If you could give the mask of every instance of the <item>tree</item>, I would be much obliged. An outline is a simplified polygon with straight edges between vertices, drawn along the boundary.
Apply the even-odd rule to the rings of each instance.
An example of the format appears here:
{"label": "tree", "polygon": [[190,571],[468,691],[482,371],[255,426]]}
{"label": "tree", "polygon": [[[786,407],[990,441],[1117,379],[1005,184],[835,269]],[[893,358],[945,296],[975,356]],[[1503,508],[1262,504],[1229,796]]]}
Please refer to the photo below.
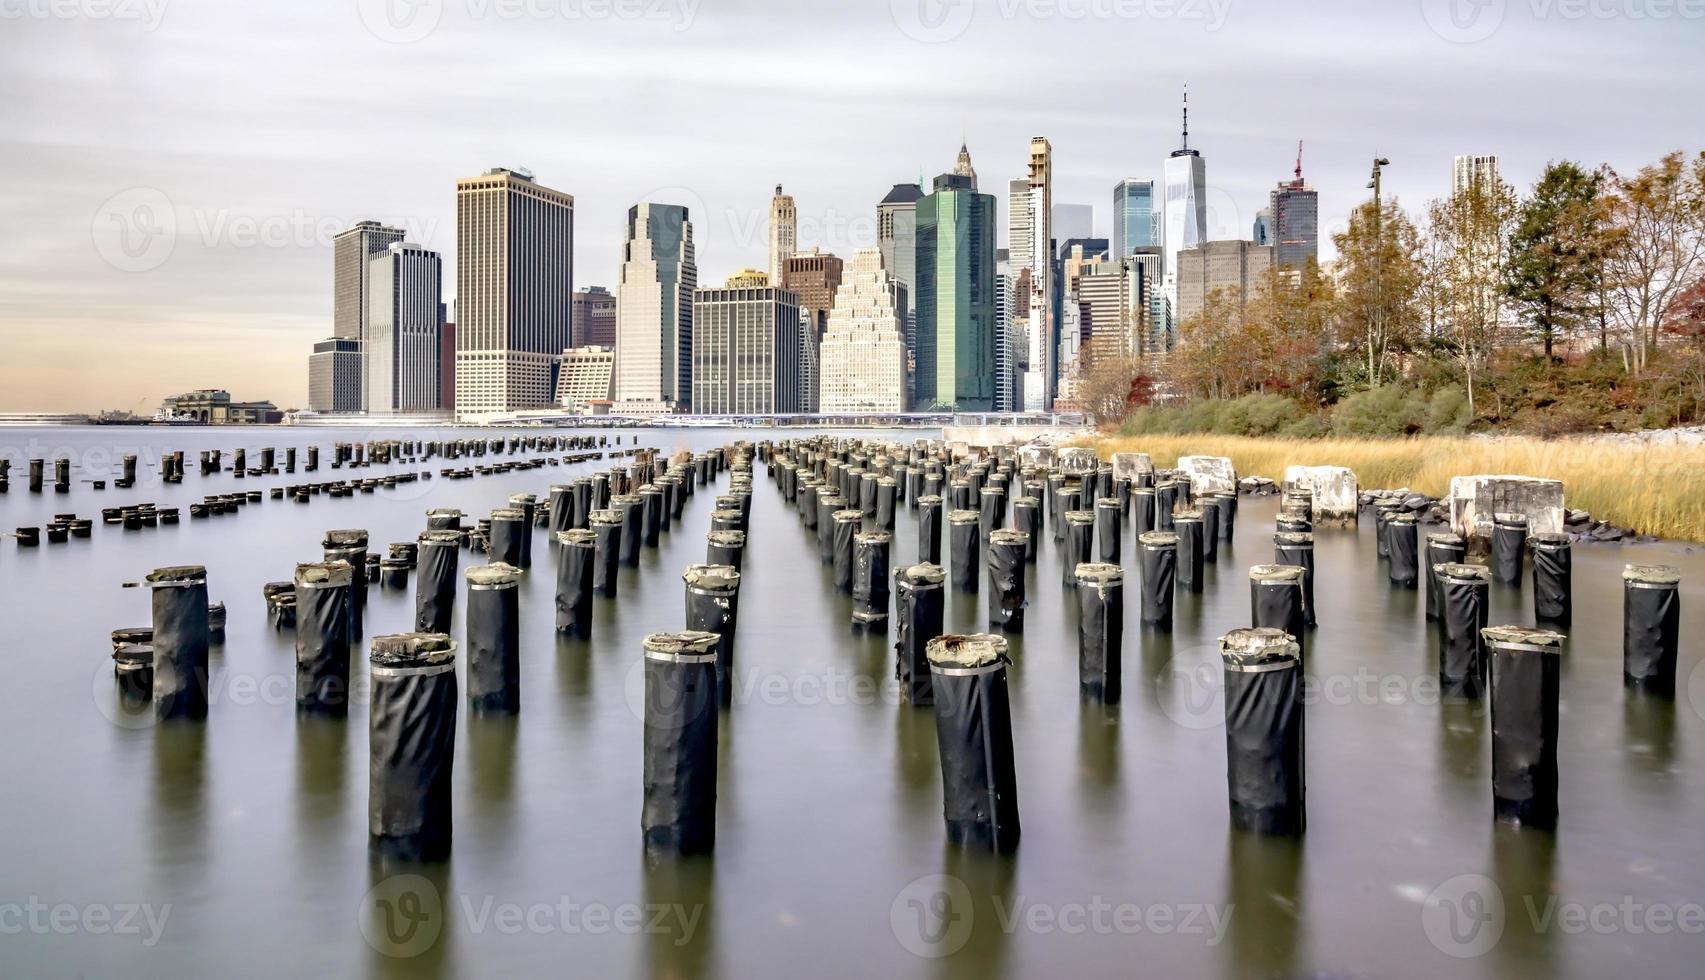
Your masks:
{"label": "tree", "polygon": [[1265,370],[1257,380],[1259,391],[1286,394],[1307,401],[1319,400],[1327,368],[1327,360],[1335,328],[1337,292],[1331,280],[1323,276],[1312,259],[1301,270],[1271,267],[1256,288],[1244,311],[1245,341]]}
{"label": "tree", "polygon": [[1172,353],[1169,365],[1174,383],[1187,392],[1209,398],[1231,398],[1254,389],[1263,370],[1258,353],[1248,344],[1243,305],[1234,289],[1217,289],[1207,294],[1202,308],[1180,324],[1178,345]]}
{"label": "tree", "polygon": [[1677,370],[1692,393],[1696,416],[1705,416],[1705,278],[1701,278],[1678,295],[1666,314],[1664,333],[1675,338],[1679,346],[1677,353]]}
{"label": "tree", "polygon": [[1705,263],[1705,153],[1688,162],[1678,150],[1627,178],[1612,172],[1607,207],[1610,223],[1604,272],[1609,311],[1620,336],[1625,370],[1636,375],[1643,372],[1672,302],[1698,278]]}
{"label": "tree", "polygon": [[1104,352],[1085,349],[1081,373],[1075,391],[1076,401],[1097,425],[1112,425],[1123,421],[1131,410],[1152,401],[1153,379],[1147,373],[1142,359],[1117,352]]}
{"label": "tree", "polygon": [[1505,314],[1504,275],[1509,238],[1516,214],[1516,195],[1505,181],[1480,177],[1457,189],[1446,199],[1433,201],[1429,207],[1429,231],[1434,240],[1427,251],[1436,258],[1435,275],[1440,276],[1448,301],[1448,344],[1462,368],[1471,414],[1474,406],[1476,371],[1487,361],[1499,342]]}
{"label": "tree", "polygon": [[1571,337],[1597,315],[1599,291],[1598,284],[1603,237],[1599,232],[1600,176],[1569,161],[1548,165],[1529,198],[1519,204],[1509,244],[1504,286],[1506,294],[1526,324],[1530,335],[1543,344],[1546,361],[1551,362],[1557,340]]}
{"label": "tree", "polygon": [[1359,347],[1367,367],[1366,385],[1376,388],[1384,378],[1386,361],[1394,352],[1406,349],[1416,334],[1421,321],[1418,297],[1422,276],[1420,239],[1414,224],[1395,198],[1382,202],[1377,223],[1372,199],[1353,210],[1346,230],[1333,236],[1339,255],[1339,314],[1345,340]]}

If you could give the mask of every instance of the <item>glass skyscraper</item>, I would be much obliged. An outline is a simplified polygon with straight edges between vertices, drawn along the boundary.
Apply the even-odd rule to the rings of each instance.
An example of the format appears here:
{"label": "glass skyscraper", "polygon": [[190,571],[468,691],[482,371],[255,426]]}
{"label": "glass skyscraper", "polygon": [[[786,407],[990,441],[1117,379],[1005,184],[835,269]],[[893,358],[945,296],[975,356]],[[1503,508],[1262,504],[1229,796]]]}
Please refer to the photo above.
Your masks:
{"label": "glass skyscraper", "polygon": [[1125,179],[1114,188],[1113,257],[1118,260],[1128,256],[1138,247],[1162,245],[1162,219],[1156,205],[1153,180]]}
{"label": "glass skyscraper", "polygon": [[936,179],[933,192],[922,199],[917,206],[917,361],[916,400],[918,410],[941,409],[968,412],[991,412],[995,406],[996,279],[995,264],[996,207],[993,196],[978,193],[971,178],[946,173]]}

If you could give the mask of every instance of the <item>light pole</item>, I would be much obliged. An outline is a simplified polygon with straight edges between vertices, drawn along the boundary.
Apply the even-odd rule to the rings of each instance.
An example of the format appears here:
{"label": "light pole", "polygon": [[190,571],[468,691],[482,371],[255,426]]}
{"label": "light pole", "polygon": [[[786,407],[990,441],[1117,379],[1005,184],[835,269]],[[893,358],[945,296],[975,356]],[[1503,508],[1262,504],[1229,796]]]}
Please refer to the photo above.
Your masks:
{"label": "light pole", "polygon": [[1378,384],[1378,364],[1376,354],[1382,356],[1383,351],[1377,351],[1375,340],[1383,340],[1382,320],[1383,316],[1382,287],[1382,221],[1381,188],[1382,168],[1390,164],[1389,158],[1377,157],[1373,161],[1371,181],[1368,186],[1373,190],[1374,272],[1374,299],[1372,315],[1370,319],[1369,368],[1370,387]]}

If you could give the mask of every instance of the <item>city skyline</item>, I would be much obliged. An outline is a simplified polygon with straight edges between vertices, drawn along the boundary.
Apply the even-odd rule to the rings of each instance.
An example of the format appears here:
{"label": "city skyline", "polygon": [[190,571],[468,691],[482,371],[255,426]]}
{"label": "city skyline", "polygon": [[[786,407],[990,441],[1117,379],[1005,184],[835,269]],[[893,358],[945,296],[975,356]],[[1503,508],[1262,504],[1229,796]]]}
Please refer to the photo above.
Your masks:
{"label": "city skyline", "polygon": [[[1672,149],[1705,123],[1705,107],[1642,99],[1652,61],[1670,65],[1676,85],[1696,88],[1705,71],[1686,55],[1702,36],[1699,20],[1614,19],[1589,25],[1512,5],[1490,35],[1465,44],[1431,29],[1424,4],[1377,11],[1329,4],[1330,33],[1268,10],[1232,8],[1216,31],[1185,20],[1012,19],[982,8],[960,35],[932,45],[909,36],[888,7],[804,11],[763,3],[728,10],[707,2],[690,25],[619,21],[544,25],[450,10],[427,36],[408,41],[377,38],[351,3],[249,12],[238,26],[202,0],[189,0],[148,30],[117,20],[8,20],[17,53],[0,71],[13,97],[2,108],[6,174],[32,191],[0,203],[11,238],[0,247],[0,321],[9,354],[0,368],[0,410],[151,409],[164,393],[215,386],[291,408],[308,404],[303,352],[332,334],[331,237],[365,218],[405,229],[408,240],[444,255],[446,291],[455,280],[454,178],[497,164],[529,167],[577,199],[575,284],[615,286],[624,213],[638,201],[685,204],[695,216],[705,281],[766,263],[766,199],[779,182],[799,201],[799,244],[845,255],[876,244],[874,205],[892,185],[939,173],[963,136],[991,188],[1024,173],[1030,136],[1047,135],[1053,147],[1055,201],[1095,205],[1097,236],[1110,237],[1107,195],[1121,178],[1161,179],[1162,160],[1177,144],[1177,91],[1188,82],[1193,105],[1191,143],[1209,157],[1210,237],[1244,237],[1272,187],[1291,172],[1297,139],[1308,141],[1308,181],[1320,190],[1322,258],[1361,191],[1372,155],[1391,157],[1384,188],[1413,212],[1448,190],[1455,155],[1497,154],[1504,178],[1524,190],[1551,158],[1632,167]],[[1076,100],[1066,113],[1051,93],[1006,90],[995,67],[1019,49],[1038,60],[1039,77],[1072,77],[1079,91],[1140,92],[1139,99]],[[759,79],[778,65],[815,78],[811,99],[831,98],[836,112],[811,111]],[[410,73],[409,100],[351,85],[344,63]],[[1516,107],[1480,97],[1489,87],[1525,91],[1549,79],[1573,96]],[[171,232],[130,256],[117,238],[144,207]],[[64,75],[65,64],[123,64],[143,82],[116,93],[101,77]],[[1309,66],[1274,77],[1258,55],[1276,43],[1308,54]],[[730,112],[771,112],[786,125],[730,133],[720,122]],[[402,156],[347,152],[367,135],[409,146]],[[480,64],[474,83],[428,77],[427,66]],[[667,139],[644,122],[687,90]],[[618,67],[640,52],[664,52],[639,82]],[[1134,42],[1149,53],[1139,72],[1117,53]],[[847,131],[871,136],[830,155],[822,149]],[[293,53],[309,38],[323,56],[308,64]],[[1237,214],[1215,223],[1216,201]]]}

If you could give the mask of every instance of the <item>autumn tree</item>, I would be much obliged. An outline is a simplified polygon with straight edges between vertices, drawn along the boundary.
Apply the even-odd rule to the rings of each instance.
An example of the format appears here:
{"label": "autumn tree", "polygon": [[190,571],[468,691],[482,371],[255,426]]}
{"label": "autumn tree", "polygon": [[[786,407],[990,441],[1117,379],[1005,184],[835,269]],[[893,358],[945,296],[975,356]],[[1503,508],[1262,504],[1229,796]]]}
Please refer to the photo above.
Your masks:
{"label": "autumn tree", "polygon": [[1332,236],[1339,254],[1338,279],[1338,307],[1343,339],[1358,349],[1365,363],[1368,387],[1377,387],[1385,378],[1388,360],[1412,343],[1420,323],[1418,295],[1422,279],[1421,248],[1418,230],[1395,198],[1383,201],[1377,213],[1371,198],[1354,209],[1345,230]]}
{"label": "autumn tree", "polygon": [[1673,302],[1698,279],[1705,264],[1705,153],[1689,161],[1679,150],[1628,178],[1612,172],[1606,205],[1610,223],[1604,271],[1607,305],[1622,345],[1625,370],[1637,374],[1643,371]]}
{"label": "autumn tree", "polygon": [[1551,361],[1557,341],[1569,339],[1597,316],[1602,253],[1600,176],[1570,161],[1549,164],[1528,198],[1518,206],[1509,243],[1504,286],[1508,298],[1532,338],[1542,344],[1547,362]]}
{"label": "autumn tree", "polygon": [[1481,176],[1455,189],[1447,199],[1433,201],[1429,207],[1429,232],[1433,239],[1427,250],[1438,263],[1431,273],[1440,277],[1448,299],[1446,339],[1462,369],[1471,413],[1474,405],[1476,373],[1485,365],[1500,341],[1506,313],[1505,269],[1510,234],[1515,222],[1517,199],[1512,187],[1499,179]]}

